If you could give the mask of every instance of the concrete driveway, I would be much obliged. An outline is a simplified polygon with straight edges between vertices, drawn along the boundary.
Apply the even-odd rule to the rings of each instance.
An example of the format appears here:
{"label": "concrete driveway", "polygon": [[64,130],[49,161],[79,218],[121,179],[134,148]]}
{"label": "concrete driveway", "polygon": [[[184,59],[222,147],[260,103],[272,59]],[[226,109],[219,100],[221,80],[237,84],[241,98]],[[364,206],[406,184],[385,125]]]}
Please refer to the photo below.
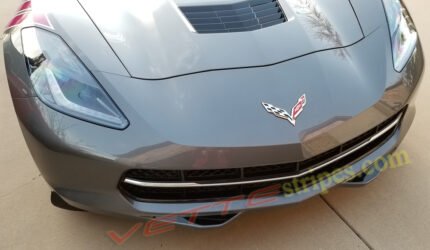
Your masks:
{"label": "concrete driveway", "polygon": [[[49,200],[50,189],[39,174],[24,143],[11,102],[4,71],[3,59],[0,64],[0,223],[0,249],[160,249],[280,249],[293,248],[306,249],[312,248],[331,249],[430,249],[430,146],[430,134],[427,129],[430,122],[430,89],[428,72],[424,77],[422,87],[417,101],[418,111],[414,125],[400,148],[408,152],[412,160],[412,165],[385,173],[374,182],[363,188],[338,187],[323,197],[317,197],[297,205],[246,213],[230,224],[222,228],[209,230],[197,230],[179,227],[175,231],[149,238],[143,236],[143,230],[139,230],[126,242],[120,247],[107,235],[107,231],[112,230],[122,235],[138,222],[86,213],[64,211],[53,207]],[[430,2],[419,0],[406,0],[419,29],[426,54],[426,58],[430,58],[430,20],[428,13]],[[6,23],[12,16],[20,1],[16,0],[2,0],[0,4],[0,27],[4,27]]]}

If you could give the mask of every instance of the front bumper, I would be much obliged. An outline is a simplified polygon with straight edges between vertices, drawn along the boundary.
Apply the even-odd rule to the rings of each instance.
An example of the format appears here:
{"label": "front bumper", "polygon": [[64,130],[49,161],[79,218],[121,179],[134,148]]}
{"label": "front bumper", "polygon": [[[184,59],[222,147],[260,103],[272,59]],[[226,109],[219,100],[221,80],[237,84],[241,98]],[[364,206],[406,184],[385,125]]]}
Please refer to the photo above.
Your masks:
{"label": "front bumper", "polygon": [[[34,159],[47,182],[52,186],[53,190],[57,193],[68,203],[73,206],[85,210],[105,214],[112,214],[128,216],[136,218],[149,218],[169,214],[189,215],[198,210],[200,216],[207,215],[215,215],[225,212],[224,202],[228,201],[228,213],[239,213],[245,210],[276,206],[300,202],[326,191],[341,182],[332,181],[338,179],[346,181],[365,172],[378,173],[378,169],[368,165],[369,160],[374,161],[390,153],[396,148],[411,125],[415,112],[414,106],[410,103],[399,125],[388,139],[374,151],[350,165],[349,169],[336,172],[335,178],[331,175],[316,183],[304,192],[299,192],[287,195],[281,192],[273,193],[276,189],[257,190],[253,195],[245,197],[237,197],[233,200],[220,200],[201,202],[143,202],[134,200],[124,196],[118,188],[119,181],[122,180],[122,175],[132,166],[125,166],[111,159],[97,155],[88,155],[82,156],[83,152],[76,153],[65,152],[60,148],[50,148],[43,139],[37,138],[21,123],[23,133]],[[40,105],[38,100],[32,100]],[[273,195],[268,196],[271,192]],[[181,215],[178,219],[182,219]]]}

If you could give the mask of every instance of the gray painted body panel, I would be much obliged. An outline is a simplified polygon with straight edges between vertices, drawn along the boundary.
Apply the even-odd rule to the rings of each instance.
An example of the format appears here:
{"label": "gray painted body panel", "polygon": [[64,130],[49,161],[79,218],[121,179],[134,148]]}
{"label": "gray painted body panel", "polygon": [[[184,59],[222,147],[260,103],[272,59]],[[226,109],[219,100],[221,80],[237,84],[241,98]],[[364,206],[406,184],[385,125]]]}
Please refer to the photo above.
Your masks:
{"label": "gray painted body panel", "polygon": [[281,0],[280,2],[289,18],[289,22],[250,32],[223,33],[213,34],[199,34],[191,31],[178,7],[190,4],[195,5],[189,1],[176,3],[170,0],[155,0],[137,1],[133,0],[119,1],[104,1],[101,5],[99,1],[89,0],[79,0],[83,5],[130,73],[133,77],[149,79],[156,79],[165,78],[197,72],[217,69],[258,66],[272,64],[316,51],[347,46],[359,41],[363,36],[352,8],[348,0],[307,1],[298,0],[290,1]]}
{"label": "gray painted body panel", "polygon": [[[310,158],[350,140],[382,122],[403,108],[409,106],[400,128],[393,137],[367,157],[376,157],[388,153],[398,145],[410,127],[415,112],[414,98],[424,66],[424,61],[420,43],[404,70],[399,73],[394,71],[387,25],[379,20],[383,13],[372,12],[374,16],[362,23],[365,38],[353,31],[347,31],[341,36],[349,42],[336,49],[315,51],[270,65],[261,66],[277,57],[262,57],[258,64],[244,68],[228,69],[229,60],[224,58],[226,65],[217,70],[180,76],[174,65],[156,77],[166,77],[175,72],[176,78],[148,80],[132,78],[78,4],[72,0],[64,0],[64,6],[68,6],[82,29],[73,26],[74,18],[63,14],[66,10],[55,12],[52,6],[50,14],[56,32],[62,36],[88,67],[130,121],[130,126],[123,130],[110,129],[76,119],[58,112],[44,105],[33,93],[20,47],[18,28],[7,34],[4,41],[6,68],[14,106],[26,140],[35,161],[48,184],[72,205],[86,210],[137,217],[176,212],[202,205],[195,202],[162,204],[127,200],[118,189],[118,182],[125,171],[133,168],[156,169],[214,169],[251,167],[299,161]],[[290,110],[302,94],[307,94],[308,102],[295,127],[286,121],[267,113],[260,103],[264,101]],[[280,199],[270,206],[294,203],[319,194],[319,189],[313,192]],[[243,199],[234,203],[233,211],[237,212],[248,209]],[[200,158],[209,154],[209,159],[204,165],[196,165]],[[357,16],[362,18],[367,10],[362,6],[357,9]],[[361,163],[365,158],[354,164],[354,172],[359,173]],[[317,40],[309,38],[303,41],[304,48]],[[222,208],[212,209],[205,214],[219,213]],[[348,27],[347,23],[333,22],[339,26]],[[185,57],[180,62],[194,64]],[[260,47],[259,53],[272,53]],[[353,5],[358,7],[359,2],[352,0]],[[80,36],[84,33],[90,43]],[[152,71],[143,65],[144,70]]]}
{"label": "gray painted body panel", "polygon": [[381,13],[384,13],[384,9],[383,4],[381,0],[369,0],[365,1],[361,0],[350,0],[351,3],[359,20],[364,33],[367,36],[378,28],[386,26],[386,19],[385,15],[381,15]]}
{"label": "gray painted body panel", "polygon": [[81,6],[77,0],[64,0],[60,1],[52,0],[32,0],[33,8],[40,8],[40,11],[48,14],[55,30],[68,44],[90,70],[95,71],[108,72],[125,76],[130,76],[102,35]]}

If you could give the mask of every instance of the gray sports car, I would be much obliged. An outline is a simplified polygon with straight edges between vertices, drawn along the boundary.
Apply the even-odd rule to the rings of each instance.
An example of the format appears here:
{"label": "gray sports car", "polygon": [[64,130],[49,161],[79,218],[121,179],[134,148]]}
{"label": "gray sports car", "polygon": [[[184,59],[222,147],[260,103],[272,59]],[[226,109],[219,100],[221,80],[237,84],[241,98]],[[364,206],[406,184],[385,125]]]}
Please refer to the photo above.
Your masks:
{"label": "gray sports car", "polygon": [[36,164],[48,184],[52,187],[51,202],[61,208],[141,218],[157,218],[158,222],[180,224],[197,227],[211,227],[223,225],[245,210],[296,203],[324,192],[338,184],[353,185],[367,184],[387,168],[386,164],[403,159],[391,155],[410,128],[415,113],[414,98],[424,67],[423,54],[415,25],[401,0],[106,0],[33,0],[24,2],[6,30],[4,38],[4,55],[10,91],[23,134]]}

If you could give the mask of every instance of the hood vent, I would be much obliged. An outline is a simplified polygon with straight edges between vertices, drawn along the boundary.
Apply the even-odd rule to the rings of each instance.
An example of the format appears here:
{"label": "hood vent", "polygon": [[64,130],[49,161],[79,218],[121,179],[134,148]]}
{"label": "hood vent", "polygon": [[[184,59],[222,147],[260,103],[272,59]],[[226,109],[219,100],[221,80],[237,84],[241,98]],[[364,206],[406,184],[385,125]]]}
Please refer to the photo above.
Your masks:
{"label": "hood vent", "polygon": [[250,0],[232,4],[215,5],[205,6],[198,6],[180,7],[181,10],[198,33],[216,33],[239,32],[256,30],[282,23],[288,21],[280,5],[277,0]]}

